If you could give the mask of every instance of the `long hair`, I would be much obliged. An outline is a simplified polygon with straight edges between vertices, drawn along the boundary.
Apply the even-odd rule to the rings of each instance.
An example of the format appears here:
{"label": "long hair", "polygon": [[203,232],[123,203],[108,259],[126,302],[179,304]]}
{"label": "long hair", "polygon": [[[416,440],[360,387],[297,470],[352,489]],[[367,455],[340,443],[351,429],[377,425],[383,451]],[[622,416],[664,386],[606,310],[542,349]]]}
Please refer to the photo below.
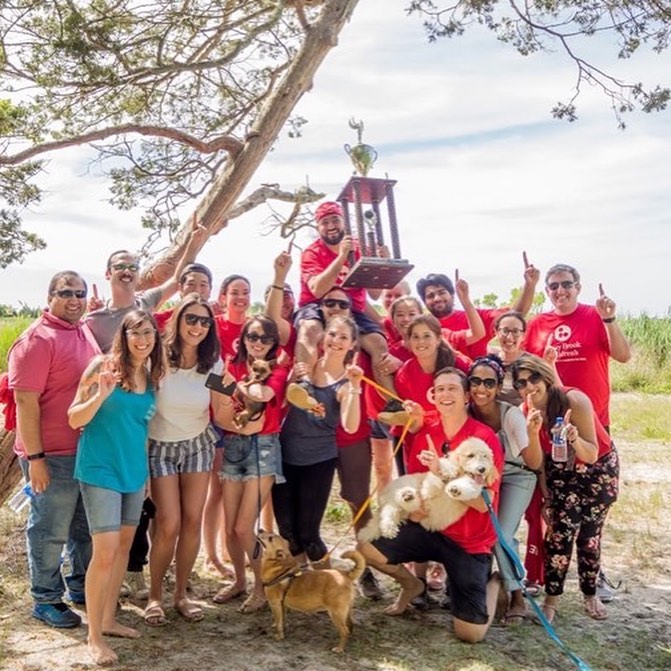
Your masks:
{"label": "long hair", "polygon": [[417,316],[413,319],[408,327],[407,336],[408,344],[414,328],[419,325],[425,325],[439,340],[436,362],[434,372],[446,368],[451,368],[455,367],[456,360],[454,352],[450,346],[444,341],[440,323],[437,318],[430,314],[422,314]]}
{"label": "long hair", "polygon": [[519,372],[523,370],[540,374],[542,381],[546,383],[548,397],[544,422],[545,426],[549,429],[554,423],[557,417],[563,417],[570,406],[567,395],[561,387],[557,386],[557,382],[555,373],[552,367],[547,364],[544,360],[534,355],[525,353],[518,358],[512,365],[511,369],[514,383],[519,379]]}
{"label": "long hair", "polygon": [[120,386],[127,391],[133,391],[135,387],[133,373],[133,366],[128,341],[127,331],[136,328],[144,322],[149,322],[155,331],[154,346],[148,358],[149,366],[149,381],[154,390],[158,389],[160,381],[165,373],[165,360],[163,348],[156,323],[151,313],[144,310],[134,309],[124,317],[114,339],[110,354],[115,370],[118,376]]}
{"label": "long hair", "polygon": [[246,337],[252,325],[259,324],[263,330],[264,335],[272,337],[274,341],[273,344],[265,356],[265,360],[269,361],[276,360],[279,346],[279,334],[276,322],[272,318],[265,314],[258,314],[248,318],[243,325],[240,336],[237,354],[234,360],[235,363],[246,362],[249,356],[246,343]]}
{"label": "long hair", "polygon": [[175,370],[179,368],[183,351],[183,342],[179,335],[179,329],[180,319],[192,306],[197,305],[205,308],[212,322],[204,339],[198,344],[196,369],[198,373],[203,374],[209,371],[219,359],[220,353],[220,345],[216,330],[214,315],[211,305],[194,292],[184,296],[173,312],[167,324],[163,343],[166,353],[168,365]]}

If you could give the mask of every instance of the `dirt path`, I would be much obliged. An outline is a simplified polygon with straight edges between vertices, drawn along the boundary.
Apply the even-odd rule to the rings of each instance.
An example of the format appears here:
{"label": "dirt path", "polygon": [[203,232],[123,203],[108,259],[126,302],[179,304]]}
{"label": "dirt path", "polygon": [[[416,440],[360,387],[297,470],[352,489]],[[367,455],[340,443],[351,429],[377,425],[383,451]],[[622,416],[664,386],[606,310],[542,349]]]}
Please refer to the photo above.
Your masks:
{"label": "dirt path", "polygon": [[[193,582],[193,597],[201,600],[207,614],[203,622],[193,624],[182,621],[172,609],[168,609],[169,626],[152,630],[141,622],[142,603],[123,602],[120,620],[142,629],[142,638],[137,641],[112,640],[121,660],[116,670],[201,671],[220,668],[229,671],[290,670],[295,671],[377,670],[478,671],[575,668],[539,627],[527,622],[516,628],[493,627],[484,643],[472,647],[458,642],[450,632],[449,612],[438,608],[394,618],[382,615],[382,605],[357,597],[355,604],[356,627],[345,655],[329,652],[336,638],[334,629],[325,615],[310,616],[289,612],[286,640],[277,644],[272,637],[268,609],[247,616],[236,613],[236,604],[214,605],[209,598],[220,585],[216,580],[199,571]],[[623,465],[621,497],[608,522],[604,548],[604,564],[611,579],[623,582],[604,622],[595,622],[584,616],[573,572],[569,579],[556,624],[557,634],[593,669],[670,669],[671,663],[671,571],[669,563],[671,528],[664,518],[671,499],[671,465],[666,444],[652,441],[642,444],[619,444]],[[29,617],[31,601],[27,590],[25,549],[20,522],[6,511],[0,517],[0,668],[15,671],[56,671],[91,669],[85,646],[86,629],[53,631]],[[334,542],[345,526],[328,522],[329,539]],[[394,586],[385,580],[382,584],[391,599]]]}

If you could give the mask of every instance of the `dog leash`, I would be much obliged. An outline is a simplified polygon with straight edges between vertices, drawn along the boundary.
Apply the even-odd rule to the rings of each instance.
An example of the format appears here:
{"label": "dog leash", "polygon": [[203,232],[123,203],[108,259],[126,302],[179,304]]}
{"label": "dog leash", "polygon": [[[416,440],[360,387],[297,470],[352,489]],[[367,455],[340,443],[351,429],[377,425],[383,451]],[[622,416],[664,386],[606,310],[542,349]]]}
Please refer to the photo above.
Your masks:
{"label": "dog leash", "polygon": [[509,563],[515,578],[524,596],[530,604],[538,619],[550,637],[560,649],[564,652],[580,671],[592,671],[590,667],[561,640],[540,607],[527,591],[522,581],[525,571],[518,556],[510,547],[505,539],[498,519],[493,509],[492,502],[487,490],[483,487],[482,494],[496,532],[498,541]]}

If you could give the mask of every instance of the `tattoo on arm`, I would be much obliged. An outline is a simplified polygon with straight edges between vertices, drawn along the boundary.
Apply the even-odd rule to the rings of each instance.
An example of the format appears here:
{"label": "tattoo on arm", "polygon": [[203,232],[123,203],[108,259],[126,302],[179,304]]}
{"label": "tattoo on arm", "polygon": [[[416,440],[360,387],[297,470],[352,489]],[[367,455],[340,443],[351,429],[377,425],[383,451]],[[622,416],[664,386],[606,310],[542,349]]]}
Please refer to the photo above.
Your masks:
{"label": "tattoo on arm", "polygon": [[86,402],[97,394],[99,386],[98,382],[94,381],[93,383],[83,390],[82,397],[82,402]]}

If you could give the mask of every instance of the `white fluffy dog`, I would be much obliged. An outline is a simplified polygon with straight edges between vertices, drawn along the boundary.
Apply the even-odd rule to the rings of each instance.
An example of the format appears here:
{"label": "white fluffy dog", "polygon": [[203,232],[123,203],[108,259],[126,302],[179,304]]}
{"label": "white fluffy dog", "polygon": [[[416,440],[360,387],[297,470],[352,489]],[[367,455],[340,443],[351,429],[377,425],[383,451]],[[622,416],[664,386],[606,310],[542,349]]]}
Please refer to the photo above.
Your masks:
{"label": "white fluffy dog", "polygon": [[398,533],[401,524],[413,513],[421,510],[426,515],[418,522],[428,530],[433,531],[441,530],[457,521],[469,508],[468,502],[480,496],[482,487],[491,485],[499,475],[494,465],[492,450],[479,438],[468,438],[445,457],[439,459],[440,476],[430,472],[405,475],[395,480],[379,494],[378,507],[371,520],[359,533],[359,539],[363,542],[369,542],[379,537],[394,538]]}

